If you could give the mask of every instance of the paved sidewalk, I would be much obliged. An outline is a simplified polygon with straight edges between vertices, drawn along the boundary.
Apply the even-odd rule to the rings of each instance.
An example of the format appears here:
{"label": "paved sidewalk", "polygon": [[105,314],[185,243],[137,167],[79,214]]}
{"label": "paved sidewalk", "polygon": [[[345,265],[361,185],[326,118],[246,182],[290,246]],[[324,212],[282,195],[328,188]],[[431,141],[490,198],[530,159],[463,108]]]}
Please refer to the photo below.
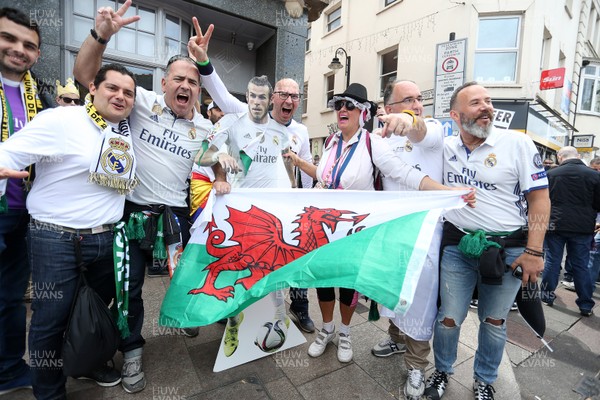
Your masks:
{"label": "paved sidewalk", "polygon": [[[67,380],[68,398],[76,400],[123,399],[179,400],[186,399],[280,399],[284,400],[307,399],[403,399],[402,389],[406,379],[406,369],[401,354],[382,359],[371,356],[370,349],[385,337],[388,323],[385,318],[374,323],[368,321],[368,304],[361,299],[352,323],[354,359],[350,364],[338,363],[335,345],[330,345],[321,358],[313,359],[307,355],[307,348],[317,334],[306,334],[307,344],[219,373],[213,373],[212,369],[223,331],[223,325],[217,324],[201,328],[199,337],[189,338],[179,335],[177,331],[157,326],[160,304],[169,283],[168,278],[146,279],[144,290],[146,317],[143,333],[147,341],[144,353],[144,368],[148,382],[145,390],[135,395],[125,393],[120,385],[112,388],[101,388],[88,381]],[[559,288],[554,308],[544,307],[547,321],[547,339],[556,352],[550,354],[524,324],[517,312],[511,312],[508,323],[509,342],[501,364],[499,378],[495,385],[497,399],[578,399],[583,398],[572,390],[583,377],[595,377],[600,369],[600,317],[581,318],[574,303],[575,293]],[[472,378],[473,359],[477,343],[477,311],[471,309],[461,331],[457,364],[444,399],[453,400],[473,399]],[[32,391],[21,391],[0,397],[0,400],[33,400]],[[320,323],[315,291],[309,290],[311,314],[318,328]],[[123,364],[120,354],[114,358],[118,368]],[[431,373],[433,358],[431,354],[427,376]],[[339,314],[335,324],[339,327]],[[600,305],[600,295],[595,298]]]}

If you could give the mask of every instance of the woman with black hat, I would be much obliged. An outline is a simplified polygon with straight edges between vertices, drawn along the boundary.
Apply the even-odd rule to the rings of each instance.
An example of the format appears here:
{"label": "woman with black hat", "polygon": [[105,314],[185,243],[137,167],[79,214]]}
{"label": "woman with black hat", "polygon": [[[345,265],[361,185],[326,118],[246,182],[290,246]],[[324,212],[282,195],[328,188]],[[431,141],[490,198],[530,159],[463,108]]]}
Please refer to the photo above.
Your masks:
{"label": "woman with black hat", "polygon": [[[339,131],[331,135],[325,142],[324,151],[318,167],[301,159],[291,152],[287,155],[293,159],[294,164],[318,181],[316,187],[330,189],[374,190],[373,168],[377,167],[384,175],[403,182],[410,187],[421,190],[446,190],[450,188],[436,182],[423,173],[406,164],[396,157],[390,147],[377,135],[371,135],[363,126],[376,112],[377,108],[376,104],[368,100],[366,88],[362,84],[352,83],[344,93],[334,95],[327,105],[336,110]],[[324,353],[327,344],[336,336],[333,318],[335,299],[334,288],[316,288],[323,320],[323,327],[316,339],[308,349],[309,356],[317,357]],[[340,310],[342,323],[339,330],[338,361],[349,362],[353,357],[349,325],[357,303],[358,293],[352,289],[340,288]]]}

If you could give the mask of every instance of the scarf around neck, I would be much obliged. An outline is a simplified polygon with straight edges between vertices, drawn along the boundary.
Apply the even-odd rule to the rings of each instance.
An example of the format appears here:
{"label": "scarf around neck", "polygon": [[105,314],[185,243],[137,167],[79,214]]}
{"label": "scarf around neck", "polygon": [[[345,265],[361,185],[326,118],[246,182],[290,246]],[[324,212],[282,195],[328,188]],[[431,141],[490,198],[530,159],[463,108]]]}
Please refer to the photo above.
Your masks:
{"label": "scarf around neck", "polygon": [[128,121],[125,119],[119,122],[118,128],[111,127],[98,112],[91,101],[87,101],[85,105],[87,115],[102,132],[98,145],[98,156],[92,160],[88,181],[103,186],[113,188],[120,194],[128,194],[136,187],[139,182],[135,176],[136,165],[130,132]]}

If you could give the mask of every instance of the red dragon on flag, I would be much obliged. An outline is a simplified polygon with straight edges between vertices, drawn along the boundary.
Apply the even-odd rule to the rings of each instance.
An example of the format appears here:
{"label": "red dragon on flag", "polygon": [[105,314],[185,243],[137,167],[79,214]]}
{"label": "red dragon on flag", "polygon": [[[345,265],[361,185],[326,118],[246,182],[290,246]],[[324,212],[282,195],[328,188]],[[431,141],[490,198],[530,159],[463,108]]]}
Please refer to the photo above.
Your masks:
{"label": "red dragon on flag", "polygon": [[234,228],[230,240],[238,244],[227,246],[220,246],[226,241],[226,233],[216,225],[214,218],[206,227],[208,234],[206,249],[209,255],[218,258],[203,269],[208,272],[203,286],[188,291],[194,295],[202,293],[224,301],[234,296],[234,286],[226,286],[218,289],[215,284],[220,273],[227,271],[248,271],[249,275],[236,280],[234,284],[241,284],[246,290],[268,274],[323,245],[330,243],[325,227],[334,233],[339,222],[352,222],[354,227],[347,234],[360,231],[363,227],[357,225],[370,214],[355,215],[355,212],[330,208],[304,207],[303,212],[299,213],[293,223],[299,225],[291,232],[297,235],[292,239],[297,241],[296,245],[288,243],[284,240],[281,220],[272,214],[253,205],[248,211],[243,211],[227,206],[229,217],[225,220]]}

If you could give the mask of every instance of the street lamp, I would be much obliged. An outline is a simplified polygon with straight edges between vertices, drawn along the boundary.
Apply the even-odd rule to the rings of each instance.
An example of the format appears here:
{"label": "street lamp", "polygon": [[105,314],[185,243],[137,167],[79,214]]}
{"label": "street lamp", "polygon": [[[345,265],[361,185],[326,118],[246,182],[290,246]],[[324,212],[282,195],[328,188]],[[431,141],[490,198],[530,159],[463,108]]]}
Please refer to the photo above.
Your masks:
{"label": "street lamp", "polygon": [[348,88],[350,81],[350,69],[351,57],[347,54],[346,50],[340,47],[335,52],[334,57],[328,67],[330,69],[336,71],[344,67],[343,66],[338,58],[338,54],[343,53],[345,57],[345,66],[346,84],[346,88]]}
{"label": "street lamp", "polygon": [[[580,85],[581,83],[581,76],[584,68],[588,66],[590,64],[590,60],[585,60],[585,58],[582,62],[579,73],[578,79],[577,92],[577,96],[575,100],[575,109],[573,117],[573,121],[572,125],[574,129],[573,134],[576,128],[575,124],[577,115],[577,109],[580,91],[581,89]],[[573,142],[573,136],[572,134],[571,139],[571,145]]]}

